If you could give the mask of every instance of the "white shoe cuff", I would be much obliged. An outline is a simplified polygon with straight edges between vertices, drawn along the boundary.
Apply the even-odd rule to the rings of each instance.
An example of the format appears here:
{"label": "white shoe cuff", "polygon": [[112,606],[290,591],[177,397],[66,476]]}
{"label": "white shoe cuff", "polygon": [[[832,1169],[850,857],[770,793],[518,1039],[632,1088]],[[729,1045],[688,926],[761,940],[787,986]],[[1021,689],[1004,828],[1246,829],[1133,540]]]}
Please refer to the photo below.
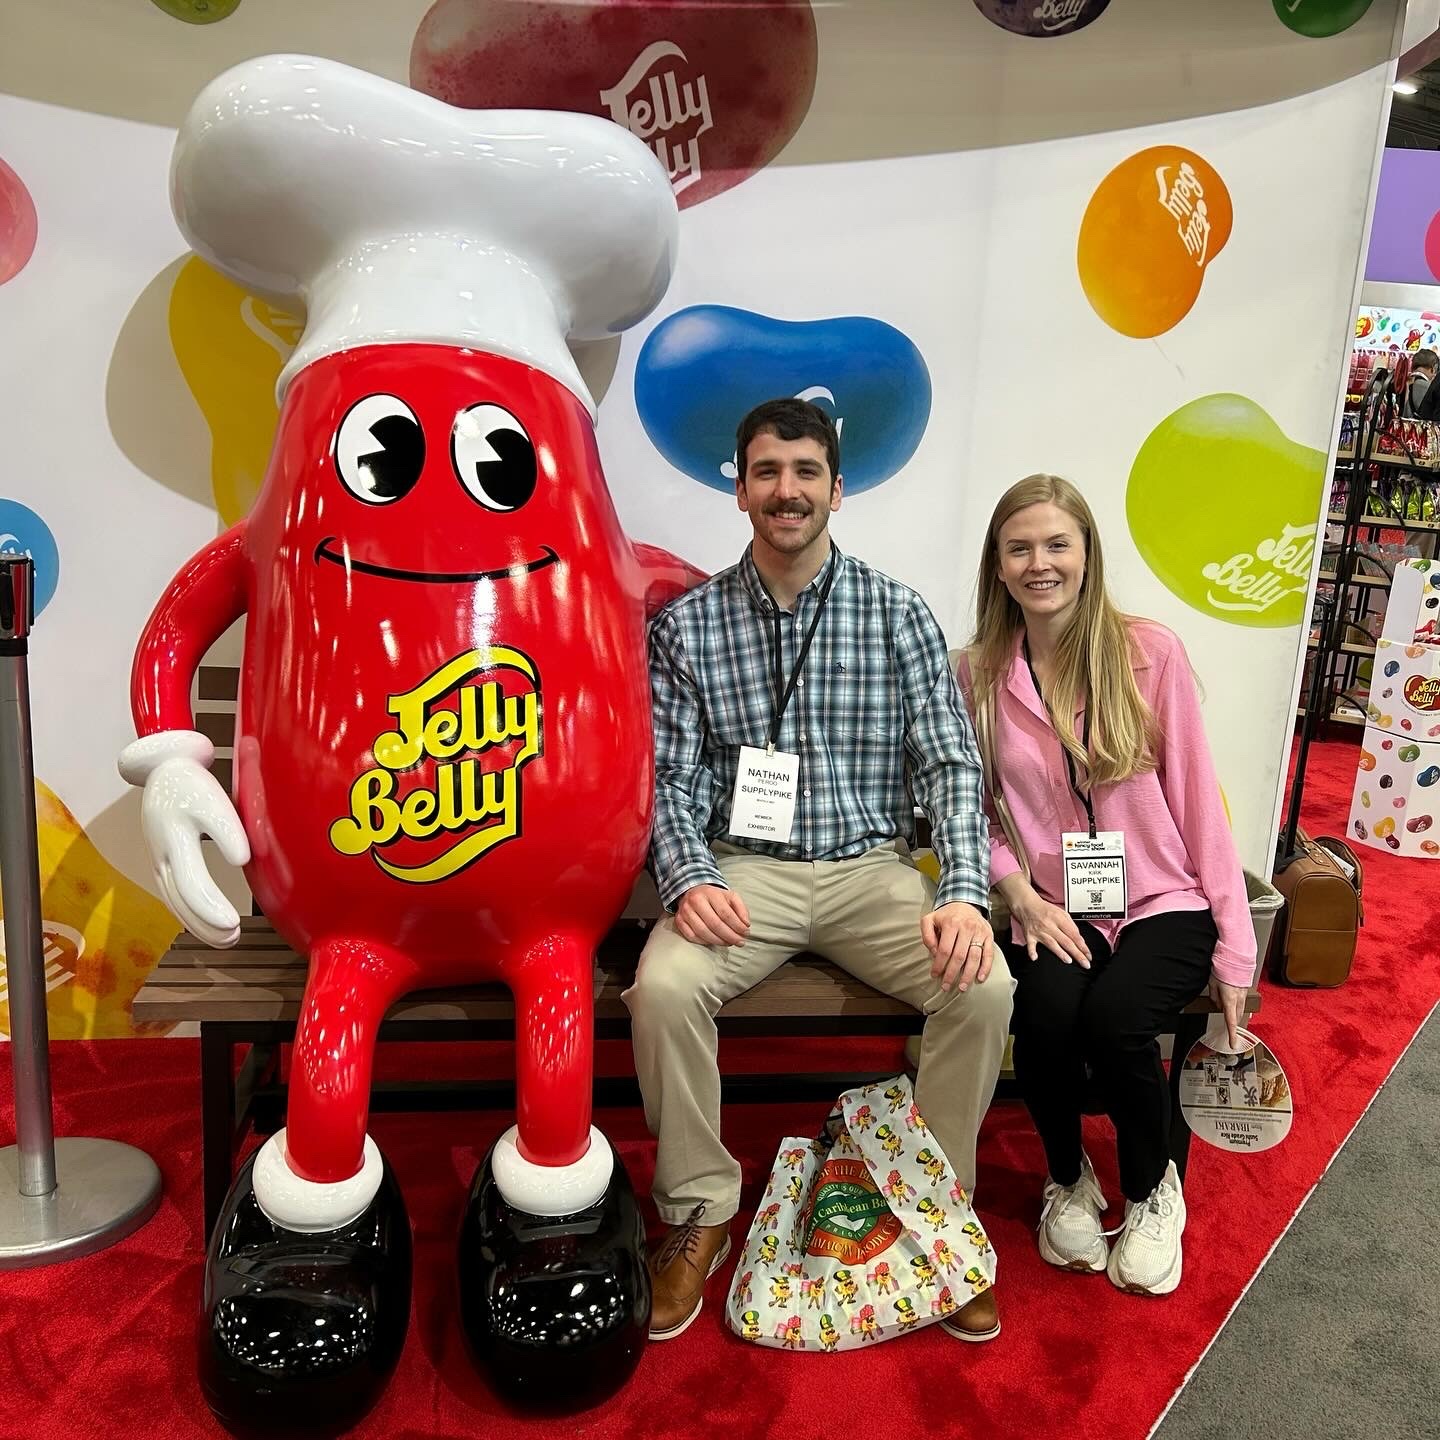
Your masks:
{"label": "white shoe cuff", "polygon": [[610,1145],[598,1129],[591,1127],[589,1149],[580,1159],[567,1166],[539,1165],[524,1159],[517,1146],[518,1126],[513,1126],[499,1138],[491,1160],[496,1184],[506,1203],[517,1210],[540,1216],[557,1216],[575,1213],[595,1203],[604,1194],[613,1171],[613,1156]]}
{"label": "white shoe cuff", "polygon": [[289,1166],[285,1128],[269,1138],[257,1154],[253,1172],[254,1193],[261,1210],[274,1224],[298,1233],[318,1233],[341,1228],[361,1215],[377,1193],[383,1173],[383,1163],[374,1142],[366,1135],[361,1170],[346,1180],[329,1183],[308,1181],[295,1174]]}
{"label": "white shoe cuff", "polygon": [[129,784],[143,786],[150,775],[163,762],[178,757],[190,759],[209,769],[213,762],[215,753],[212,741],[200,732],[191,730],[171,730],[158,732],[133,741],[120,752],[117,763],[120,775]]}

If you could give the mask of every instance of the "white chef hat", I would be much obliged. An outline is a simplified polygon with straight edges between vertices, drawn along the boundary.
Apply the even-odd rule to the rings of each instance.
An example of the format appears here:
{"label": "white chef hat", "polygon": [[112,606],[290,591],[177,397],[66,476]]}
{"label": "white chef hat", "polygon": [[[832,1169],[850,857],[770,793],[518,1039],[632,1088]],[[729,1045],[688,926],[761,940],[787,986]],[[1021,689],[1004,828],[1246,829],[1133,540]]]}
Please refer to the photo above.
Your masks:
{"label": "white chef hat", "polygon": [[217,77],[199,94],[179,130],[171,168],[172,206],[181,230],[196,252],[244,287],[281,304],[302,301],[308,314],[302,338],[279,380],[280,393],[300,369],[322,356],[365,344],[407,341],[449,343],[513,357],[550,374],[595,409],[566,343],[612,336],[641,320],[662,297],[673,269],[678,229],[677,208],[665,170],[647,146],[611,120],[566,111],[465,111],[367,72],[321,58],[276,54],[244,62]]}

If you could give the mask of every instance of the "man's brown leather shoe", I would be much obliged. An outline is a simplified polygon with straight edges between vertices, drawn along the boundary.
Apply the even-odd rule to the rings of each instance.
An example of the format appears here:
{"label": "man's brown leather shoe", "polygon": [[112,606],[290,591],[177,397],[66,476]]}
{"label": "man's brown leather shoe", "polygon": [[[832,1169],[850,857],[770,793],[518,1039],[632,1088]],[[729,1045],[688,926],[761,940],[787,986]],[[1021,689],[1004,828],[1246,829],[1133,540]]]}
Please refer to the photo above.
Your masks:
{"label": "man's brown leather shoe", "polygon": [[706,1210],[703,1202],[696,1206],[684,1224],[671,1228],[665,1239],[652,1253],[649,1263],[653,1293],[649,1335],[652,1340],[666,1340],[680,1335],[691,1325],[701,1309],[705,1282],[724,1261],[731,1249],[727,1224],[707,1226],[698,1223]]}
{"label": "man's brown leather shoe", "polygon": [[994,1288],[990,1287],[982,1291],[965,1305],[941,1321],[941,1325],[949,1334],[958,1339],[973,1343],[988,1341],[998,1336],[1001,1328]]}

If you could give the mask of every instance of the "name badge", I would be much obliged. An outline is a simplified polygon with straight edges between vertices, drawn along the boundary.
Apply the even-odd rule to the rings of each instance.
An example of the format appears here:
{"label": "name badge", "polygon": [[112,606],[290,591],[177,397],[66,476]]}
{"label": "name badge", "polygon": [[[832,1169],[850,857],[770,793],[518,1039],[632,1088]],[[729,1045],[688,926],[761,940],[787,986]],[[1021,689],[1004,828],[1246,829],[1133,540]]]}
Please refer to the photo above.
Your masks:
{"label": "name badge", "polygon": [[762,747],[741,746],[731,807],[730,834],[782,844],[790,842],[796,800],[799,758],[796,754],[779,751],[769,754]]}
{"label": "name badge", "polygon": [[1122,919],[1127,915],[1127,890],[1123,832],[1102,832],[1093,837],[1086,833],[1062,833],[1062,854],[1065,884],[1065,909],[1072,917]]}

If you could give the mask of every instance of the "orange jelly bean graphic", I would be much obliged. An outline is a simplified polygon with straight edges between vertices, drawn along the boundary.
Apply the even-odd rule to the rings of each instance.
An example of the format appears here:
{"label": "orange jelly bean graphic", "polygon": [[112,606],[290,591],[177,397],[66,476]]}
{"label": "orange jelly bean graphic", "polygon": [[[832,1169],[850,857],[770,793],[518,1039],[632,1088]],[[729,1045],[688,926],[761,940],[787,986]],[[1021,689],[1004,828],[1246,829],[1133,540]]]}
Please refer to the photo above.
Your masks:
{"label": "orange jelly bean graphic", "polygon": [[1217,172],[1199,154],[1175,145],[1149,147],[1125,160],[1107,175],[1093,194],[1081,223],[1077,256],[1080,279],[1089,302],[1101,319],[1119,333],[1135,338],[1150,338],[1168,331],[1188,313],[1197,299],[1206,269],[1227,243],[1233,222],[1229,192]]}

